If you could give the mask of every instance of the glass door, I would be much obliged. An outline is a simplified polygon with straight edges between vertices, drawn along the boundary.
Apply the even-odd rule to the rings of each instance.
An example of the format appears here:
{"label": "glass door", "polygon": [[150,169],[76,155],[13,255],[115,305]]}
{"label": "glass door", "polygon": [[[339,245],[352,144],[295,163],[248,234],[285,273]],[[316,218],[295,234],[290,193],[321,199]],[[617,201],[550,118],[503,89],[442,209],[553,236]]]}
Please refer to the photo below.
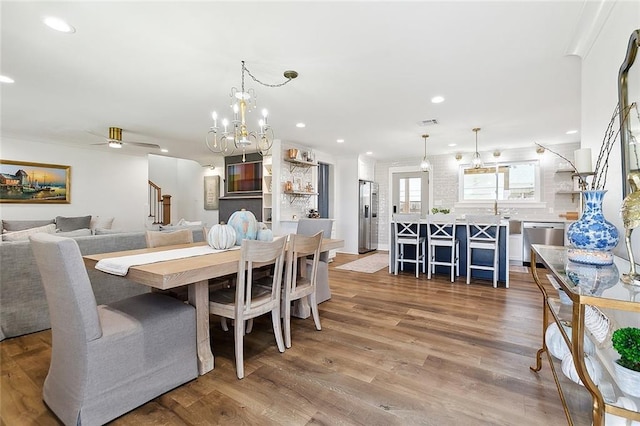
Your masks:
{"label": "glass door", "polygon": [[423,216],[427,216],[429,209],[428,201],[429,199],[429,187],[428,183],[429,173],[420,171],[413,172],[397,172],[392,174],[392,213],[417,213]]}

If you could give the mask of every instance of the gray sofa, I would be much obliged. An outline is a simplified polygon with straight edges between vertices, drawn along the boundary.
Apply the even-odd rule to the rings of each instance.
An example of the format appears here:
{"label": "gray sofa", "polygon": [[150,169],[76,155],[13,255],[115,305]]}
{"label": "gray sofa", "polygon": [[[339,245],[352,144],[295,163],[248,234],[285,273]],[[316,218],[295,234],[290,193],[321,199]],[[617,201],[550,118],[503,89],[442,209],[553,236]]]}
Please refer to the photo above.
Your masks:
{"label": "gray sofa", "polygon": [[[8,338],[39,331],[50,328],[49,313],[42,282],[31,249],[29,241],[2,241],[0,245],[0,341]],[[82,255],[145,248],[145,231],[138,232],[116,233],[76,237]],[[138,294],[149,292],[149,288],[120,277],[89,269],[89,276],[98,304],[106,304]],[[194,241],[203,241],[202,230],[193,228]]]}

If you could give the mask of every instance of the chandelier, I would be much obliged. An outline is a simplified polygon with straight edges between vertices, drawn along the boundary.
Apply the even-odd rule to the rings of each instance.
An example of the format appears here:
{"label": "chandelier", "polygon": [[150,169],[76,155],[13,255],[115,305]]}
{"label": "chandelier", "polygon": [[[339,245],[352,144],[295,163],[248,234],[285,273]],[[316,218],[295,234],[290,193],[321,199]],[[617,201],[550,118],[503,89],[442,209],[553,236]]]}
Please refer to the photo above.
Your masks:
{"label": "chandelier", "polygon": [[205,138],[206,147],[212,152],[227,155],[233,154],[237,148],[242,150],[242,161],[246,162],[246,151],[255,143],[255,150],[264,156],[268,153],[272,146],[274,137],[273,130],[267,121],[268,113],[266,109],[262,109],[262,118],[258,120],[258,130],[249,130],[246,119],[247,114],[256,108],[256,95],[253,89],[245,89],[245,72],[258,84],[268,87],[278,87],[283,86],[298,76],[297,71],[289,70],[284,72],[284,77],[288,80],[278,84],[267,84],[260,81],[246,68],[245,62],[241,60],[241,86],[239,90],[233,86],[230,93],[231,101],[230,106],[233,112],[233,118],[230,122],[226,117],[221,120],[222,129],[218,127],[218,117],[216,110],[212,112],[213,125],[209,130]]}
{"label": "chandelier", "polygon": [[483,167],[483,163],[480,155],[478,151],[478,147],[477,136],[478,132],[482,129],[478,128],[473,128],[472,131],[475,132],[475,151],[472,157],[471,163],[473,168],[476,169]]}
{"label": "chandelier", "polygon": [[421,163],[420,164],[420,168],[423,172],[427,172],[431,170],[431,164],[427,157],[427,151],[426,146],[427,148],[427,143],[426,141],[429,136],[428,134],[423,134],[422,136],[424,139],[424,156]]}

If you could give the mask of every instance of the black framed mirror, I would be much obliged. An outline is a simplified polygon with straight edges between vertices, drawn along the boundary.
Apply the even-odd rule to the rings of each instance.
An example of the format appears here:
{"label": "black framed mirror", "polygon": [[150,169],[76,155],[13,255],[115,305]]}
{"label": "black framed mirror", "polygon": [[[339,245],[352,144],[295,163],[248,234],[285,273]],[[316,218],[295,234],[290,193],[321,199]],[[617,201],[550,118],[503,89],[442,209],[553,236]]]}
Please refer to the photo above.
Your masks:
{"label": "black framed mirror", "polygon": [[640,81],[640,61],[635,61],[640,43],[640,28],[633,31],[630,37],[626,55],[619,71],[618,89],[621,150],[623,189],[622,193],[623,199],[632,191],[627,177],[631,171],[640,171],[640,112]]}

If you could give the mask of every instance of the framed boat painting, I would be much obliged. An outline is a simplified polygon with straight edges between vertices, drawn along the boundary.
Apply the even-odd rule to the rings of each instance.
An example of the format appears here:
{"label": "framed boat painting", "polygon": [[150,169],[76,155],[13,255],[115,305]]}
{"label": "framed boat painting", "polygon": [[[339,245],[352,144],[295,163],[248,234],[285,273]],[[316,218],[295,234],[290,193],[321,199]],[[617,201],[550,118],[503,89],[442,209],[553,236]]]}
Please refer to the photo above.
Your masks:
{"label": "framed boat painting", "polygon": [[70,203],[70,178],[71,166],[6,160],[0,159],[0,203],[51,203],[66,204]]}

